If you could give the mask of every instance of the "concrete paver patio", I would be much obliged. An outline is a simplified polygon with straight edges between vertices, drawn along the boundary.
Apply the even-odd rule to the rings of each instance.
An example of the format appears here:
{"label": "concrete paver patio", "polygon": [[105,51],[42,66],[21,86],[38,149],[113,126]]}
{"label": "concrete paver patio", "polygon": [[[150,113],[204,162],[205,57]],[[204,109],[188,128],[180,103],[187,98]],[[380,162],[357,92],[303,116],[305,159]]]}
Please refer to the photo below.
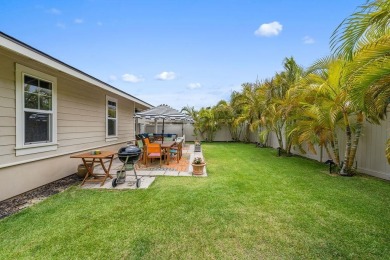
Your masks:
{"label": "concrete paver patio", "polygon": [[[140,180],[140,189],[146,189],[151,185],[157,176],[191,177],[191,176],[202,177],[207,177],[206,166],[202,175],[193,175],[192,171],[193,171],[191,163],[195,157],[199,157],[204,158],[202,152],[194,152],[194,144],[185,144],[183,147],[183,155],[179,162],[174,159],[170,161],[169,166],[163,163],[161,167],[159,165],[159,161],[156,160],[147,166],[139,162],[136,165],[136,169],[137,175]],[[133,171],[126,171],[126,176],[125,183],[119,184],[115,187],[112,186],[112,179],[108,178],[102,186],[98,183],[85,183],[81,188],[92,189],[137,189],[136,184],[136,179]],[[123,164],[118,158],[115,158],[111,167],[110,174],[116,179],[116,172],[122,168]],[[100,165],[93,170],[97,174],[104,172]]]}

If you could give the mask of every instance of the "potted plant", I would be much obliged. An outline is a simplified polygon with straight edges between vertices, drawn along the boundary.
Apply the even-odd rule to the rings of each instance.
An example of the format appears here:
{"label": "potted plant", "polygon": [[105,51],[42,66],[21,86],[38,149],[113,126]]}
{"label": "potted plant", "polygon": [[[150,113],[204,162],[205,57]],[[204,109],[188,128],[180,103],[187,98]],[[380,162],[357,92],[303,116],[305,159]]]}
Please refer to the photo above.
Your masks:
{"label": "potted plant", "polygon": [[206,164],[202,159],[201,157],[195,157],[192,163],[193,170],[193,174],[196,175],[201,175],[203,174],[203,170]]}
{"label": "potted plant", "polygon": [[[76,174],[79,178],[84,179],[87,173],[87,169],[86,169],[84,164],[79,164],[77,170]],[[87,163],[88,167],[91,167],[92,165],[92,163]]]}

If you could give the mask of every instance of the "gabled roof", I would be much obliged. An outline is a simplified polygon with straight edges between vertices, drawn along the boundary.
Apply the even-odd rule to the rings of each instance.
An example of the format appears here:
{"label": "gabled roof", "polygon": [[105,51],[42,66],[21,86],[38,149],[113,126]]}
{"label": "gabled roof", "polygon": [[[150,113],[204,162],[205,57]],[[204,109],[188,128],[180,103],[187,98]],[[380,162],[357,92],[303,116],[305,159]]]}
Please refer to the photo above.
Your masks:
{"label": "gabled roof", "polygon": [[0,31],[0,47],[5,48],[39,62],[70,75],[85,81],[98,87],[133,101],[143,106],[148,107],[153,107],[154,106],[129,94],[92,76],[69,65],[53,57],[30,46]]}
{"label": "gabled roof", "polygon": [[135,118],[156,119],[166,119],[173,120],[188,121],[192,121],[192,118],[187,115],[182,113],[175,109],[165,104],[160,105],[141,112],[139,112],[135,114]]}

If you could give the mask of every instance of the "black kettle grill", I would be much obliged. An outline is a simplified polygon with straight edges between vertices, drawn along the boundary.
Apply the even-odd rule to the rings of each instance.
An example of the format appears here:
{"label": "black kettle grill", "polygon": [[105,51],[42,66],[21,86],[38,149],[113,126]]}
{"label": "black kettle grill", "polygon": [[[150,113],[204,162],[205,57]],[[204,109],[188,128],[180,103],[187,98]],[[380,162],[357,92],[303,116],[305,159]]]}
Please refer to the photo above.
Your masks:
{"label": "black kettle grill", "polygon": [[139,147],[132,145],[128,145],[130,146],[122,147],[118,150],[118,157],[121,162],[128,164],[135,164],[138,160],[141,154],[141,150]]}
{"label": "black kettle grill", "polygon": [[126,170],[128,171],[133,170],[136,180],[136,187],[138,188],[140,185],[141,179],[137,177],[136,171],[134,165],[139,159],[140,156],[142,152],[140,148],[136,146],[132,145],[130,145],[125,147],[121,147],[118,151],[118,157],[121,162],[123,162],[123,164],[122,168],[118,171],[117,172],[117,177],[113,179],[112,184],[113,187],[116,187],[117,185],[125,182],[126,174]]}

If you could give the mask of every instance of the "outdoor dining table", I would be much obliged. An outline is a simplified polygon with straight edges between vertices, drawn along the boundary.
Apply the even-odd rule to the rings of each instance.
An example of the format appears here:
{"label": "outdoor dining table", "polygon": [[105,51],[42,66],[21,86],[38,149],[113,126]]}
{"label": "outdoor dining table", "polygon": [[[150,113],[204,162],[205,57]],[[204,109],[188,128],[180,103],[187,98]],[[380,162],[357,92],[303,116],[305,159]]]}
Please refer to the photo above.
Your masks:
{"label": "outdoor dining table", "polygon": [[[85,167],[87,171],[86,175],[82,182],[80,186],[81,186],[86,182],[100,182],[102,187],[105,182],[107,178],[108,177],[112,179],[113,177],[109,174],[111,167],[116,152],[108,151],[101,151],[100,154],[93,154],[90,152],[74,155],[70,156],[70,158],[81,158]],[[100,162],[101,165],[104,171],[104,176],[100,177],[93,173],[94,169],[94,164]],[[109,159],[109,164],[108,168],[105,167],[103,159]],[[93,160],[88,160],[88,159],[92,159]],[[92,178],[89,177],[94,177]]]}
{"label": "outdoor dining table", "polygon": [[155,141],[152,143],[156,143],[161,145],[161,149],[164,150],[164,151],[167,156],[167,165],[169,165],[170,159],[170,148],[175,145],[176,142],[174,141]]}

